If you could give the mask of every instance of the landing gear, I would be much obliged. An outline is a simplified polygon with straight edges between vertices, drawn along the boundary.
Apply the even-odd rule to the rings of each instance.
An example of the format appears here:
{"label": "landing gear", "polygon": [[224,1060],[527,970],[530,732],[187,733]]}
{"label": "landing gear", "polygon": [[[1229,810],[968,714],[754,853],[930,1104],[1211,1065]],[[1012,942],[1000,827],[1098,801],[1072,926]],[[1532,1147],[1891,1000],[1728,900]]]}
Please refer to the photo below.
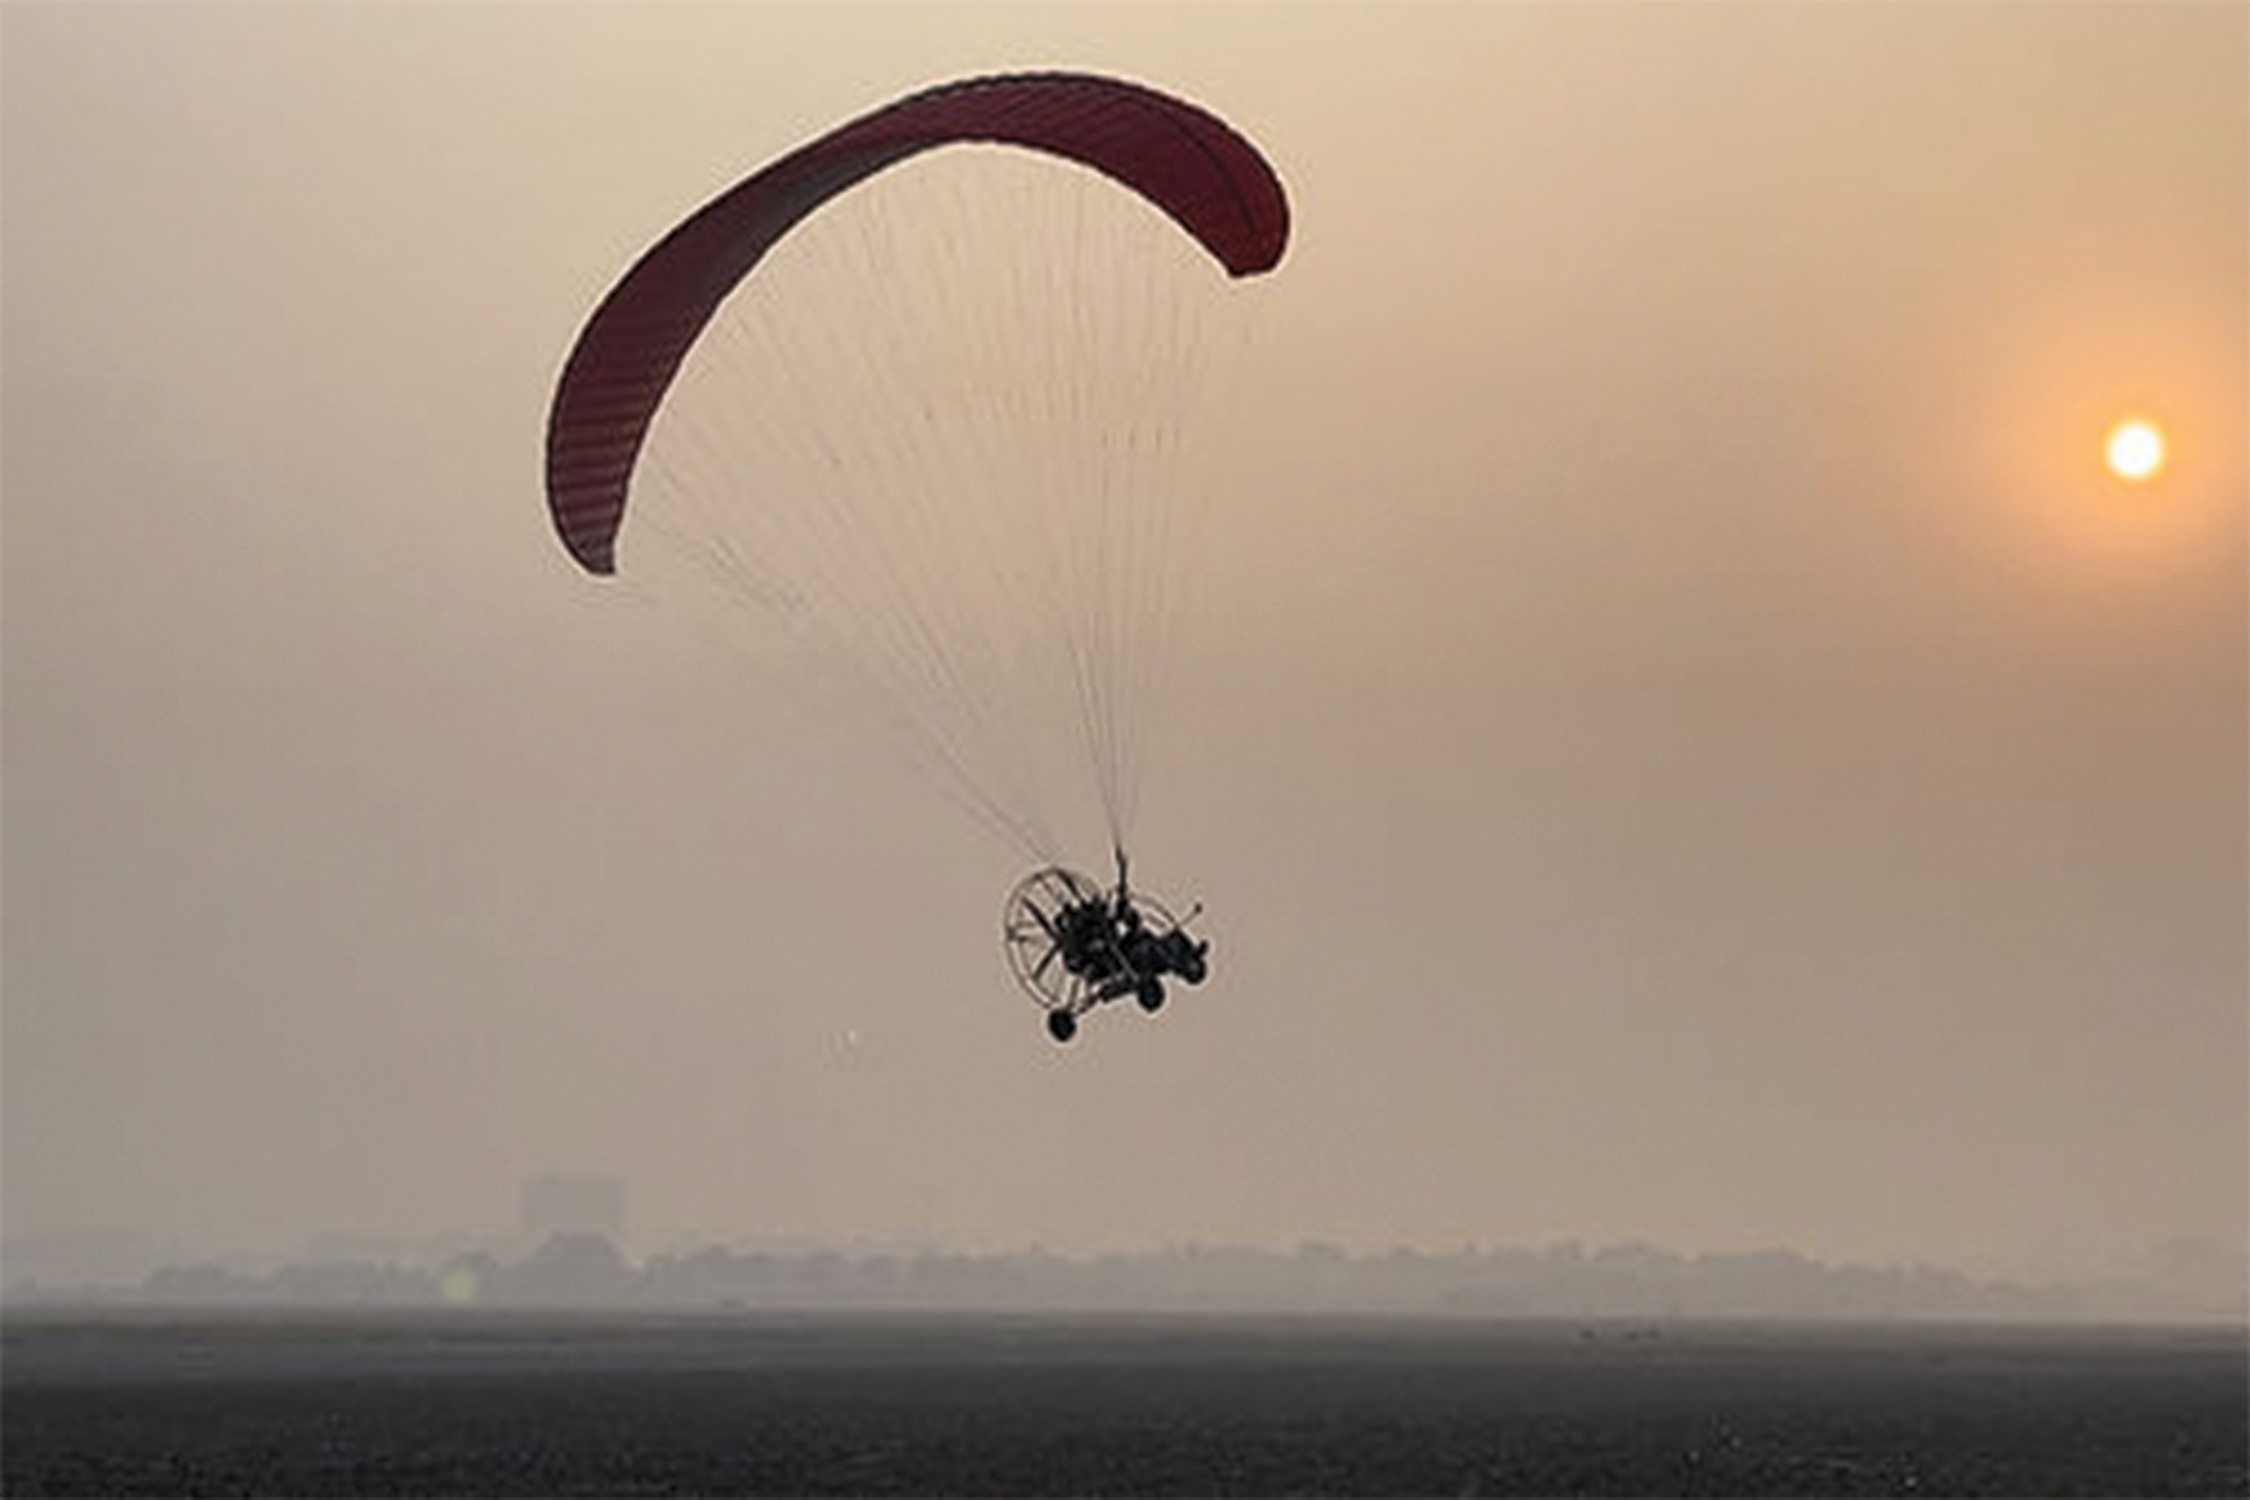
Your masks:
{"label": "landing gear", "polygon": [[1199,985],[1208,974],[1208,943],[1192,936],[1160,902],[1127,888],[1121,856],[1118,886],[1108,892],[1083,874],[1056,866],[1040,870],[1023,879],[1009,895],[1003,914],[1003,943],[1018,983],[1045,1009],[1048,1033],[1059,1044],[1074,1039],[1083,1014],[1110,1001],[1131,995],[1144,1012],[1154,1014],[1167,1003],[1166,976]]}

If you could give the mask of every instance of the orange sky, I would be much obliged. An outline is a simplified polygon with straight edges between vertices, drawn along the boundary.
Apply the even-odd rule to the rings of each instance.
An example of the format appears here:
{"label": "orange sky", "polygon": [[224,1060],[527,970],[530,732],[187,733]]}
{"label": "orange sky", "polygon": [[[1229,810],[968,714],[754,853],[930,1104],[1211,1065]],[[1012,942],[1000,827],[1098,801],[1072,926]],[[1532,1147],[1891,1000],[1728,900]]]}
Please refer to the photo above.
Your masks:
{"label": "orange sky", "polygon": [[[572,1167],[627,1176],[643,1249],[695,1233],[890,1236],[1061,1248],[1324,1237],[1363,1247],[1618,1238],[2050,1271],[2117,1265],[2174,1235],[2241,1241],[2250,1203],[2245,358],[2250,342],[2250,17],[2221,5],[188,5],[0,10],[0,602],[4,602],[4,1208],[10,1234],[124,1223],[202,1243],[281,1243],[326,1227],[421,1232],[502,1222],[521,1176]],[[1218,977],[1155,1021],[1111,1016],[1059,1054],[1002,971],[991,933],[1015,863],[875,742],[709,682],[712,663],[569,567],[547,530],[538,465],[551,380],[592,302],[653,235],[728,181],[840,119],[937,78],[1048,64],[1142,77],[1216,108],[1262,142],[1291,188],[1297,235],[1263,297],[1232,449],[1201,549],[1207,618],[1180,647],[1136,868],[1210,907]],[[2102,435],[2127,410],[2171,429],[2168,472],[2129,493],[2101,468]]]}

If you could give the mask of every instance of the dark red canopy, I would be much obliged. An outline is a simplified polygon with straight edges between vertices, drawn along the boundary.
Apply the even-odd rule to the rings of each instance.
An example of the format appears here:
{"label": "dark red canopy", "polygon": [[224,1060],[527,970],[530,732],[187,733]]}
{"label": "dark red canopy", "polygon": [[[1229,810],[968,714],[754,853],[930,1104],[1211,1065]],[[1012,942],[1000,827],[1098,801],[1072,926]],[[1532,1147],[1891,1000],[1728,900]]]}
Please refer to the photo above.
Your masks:
{"label": "dark red canopy", "polygon": [[1112,177],[1165,212],[1238,278],[1275,267],[1287,244],[1288,210],[1281,184],[1258,150],[1225,123],[1195,106],[1135,84],[1089,75],[1042,73],[977,78],[934,87],[867,114],[777,160],[707,204],[647,251],[603,301],[581,332],[557,386],[548,428],[547,485],[552,516],[565,547],[591,573],[610,574],[631,473],[652,419],[686,353],[721,302],[772,245],[822,202],[893,163],[935,146],[961,142],[1005,143],[1065,157]]}

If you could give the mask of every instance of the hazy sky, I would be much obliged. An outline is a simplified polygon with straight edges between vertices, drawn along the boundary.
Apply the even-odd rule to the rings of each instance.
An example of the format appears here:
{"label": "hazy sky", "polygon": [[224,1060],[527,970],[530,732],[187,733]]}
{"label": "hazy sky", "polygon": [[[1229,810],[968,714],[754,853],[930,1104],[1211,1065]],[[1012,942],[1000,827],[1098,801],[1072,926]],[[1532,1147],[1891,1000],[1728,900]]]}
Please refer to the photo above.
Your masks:
{"label": "hazy sky", "polygon": [[[2250,1179],[2250,786],[2245,434],[2250,316],[2250,13],[2238,4],[9,5],[0,12],[0,504],[4,504],[4,1215],[10,1235],[124,1224],[199,1243],[287,1245],[315,1231],[501,1227],[529,1173],[604,1170],[630,1181],[636,1245],[788,1233],[1088,1249],[1323,1237],[1361,1248],[1619,1238],[2064,1272],[2114,1264],[2171,1235],[2242,1241]],[[1142,77],[1215,107],[1262,142],[1290,186],[1296,238],[1265,294],[1225,486],[1200,552],[1206,618],[1174,654],[1169,748],[1144,788],[1137,867],[1162,889],[1208,902],[1216,978],[1154,1019],[1113,1013],[1060,1050],[1000,965],[995,913],[1020,864],[900,762],[840,722],[737,692],[569,564],[547,526],[540,465],[550,387],[582,318],[642,245],[726,182],[846,116],[939,78],[1034,65]],[[2103,429],[2130,408],[2168,424],[2170,470],[2130,493],[2101,470]]]}

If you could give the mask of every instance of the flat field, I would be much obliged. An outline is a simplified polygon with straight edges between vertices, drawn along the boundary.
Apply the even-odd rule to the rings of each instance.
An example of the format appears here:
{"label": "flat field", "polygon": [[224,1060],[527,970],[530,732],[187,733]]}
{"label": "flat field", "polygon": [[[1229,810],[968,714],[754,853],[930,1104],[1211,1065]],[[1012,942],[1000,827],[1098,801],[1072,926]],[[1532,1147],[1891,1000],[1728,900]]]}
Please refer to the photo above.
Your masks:
{"label": "flat field", "polygon": [[2250,1493],[2250,1341],[2241,1330],[1653,1325],[1324,1319],[568,1314],[180,1314],[12,1312],[0,1328],[0,1446],[7,1494],[996,1494],[2239,1495]]}

